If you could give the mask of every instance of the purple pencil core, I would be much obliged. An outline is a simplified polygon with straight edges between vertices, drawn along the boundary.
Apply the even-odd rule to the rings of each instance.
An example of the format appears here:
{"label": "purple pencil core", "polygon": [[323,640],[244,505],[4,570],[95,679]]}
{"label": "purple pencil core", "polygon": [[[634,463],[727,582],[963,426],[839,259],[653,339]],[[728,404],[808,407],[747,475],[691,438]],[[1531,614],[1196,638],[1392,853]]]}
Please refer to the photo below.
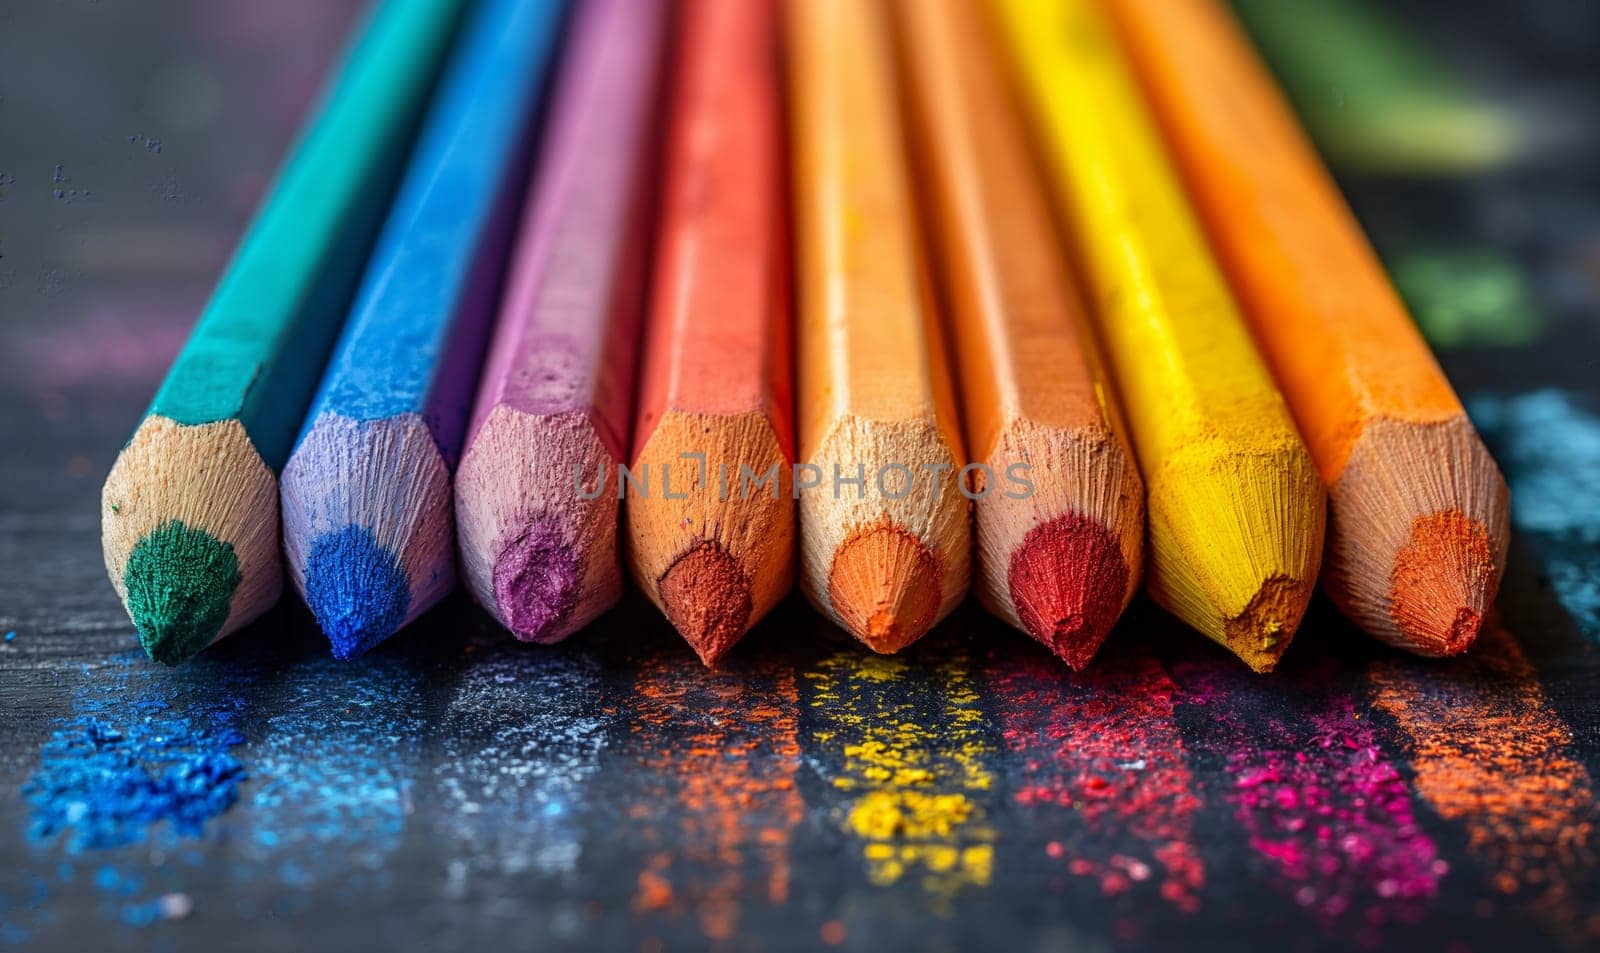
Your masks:
{"label": "purple pencil core", "polygon": [[501,616],[515,635],[525,641],[547,641],[560,637],[559,628],[577,605],[581,576],[577,556],[558,529],[540,519],[531,523],[524,534],[505,548],[497,559],[494,571],[494,589]]}

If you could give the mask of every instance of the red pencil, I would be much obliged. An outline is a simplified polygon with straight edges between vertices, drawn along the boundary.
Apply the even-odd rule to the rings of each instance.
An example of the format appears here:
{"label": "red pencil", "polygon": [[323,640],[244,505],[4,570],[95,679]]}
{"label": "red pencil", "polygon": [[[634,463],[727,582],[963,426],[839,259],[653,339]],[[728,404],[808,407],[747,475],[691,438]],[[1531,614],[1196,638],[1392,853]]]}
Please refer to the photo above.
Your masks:
{"label": "red pencil", "polygon": [[1110,397],[1110,385],[1093,344],[1081,298],[1049,218],[1047,197],[1028,157],[1026,141],[984,37],[984,22],[966,0],[899,0],[898,13],[916,162],[949,305],[946,316],[957,346],[966,438],[987,484],[976,504],[977,593],[986,608],[1039,641],[1076,670],[1088,664],[1136,590],[1142,562],[1144,524],[1143,487]]}

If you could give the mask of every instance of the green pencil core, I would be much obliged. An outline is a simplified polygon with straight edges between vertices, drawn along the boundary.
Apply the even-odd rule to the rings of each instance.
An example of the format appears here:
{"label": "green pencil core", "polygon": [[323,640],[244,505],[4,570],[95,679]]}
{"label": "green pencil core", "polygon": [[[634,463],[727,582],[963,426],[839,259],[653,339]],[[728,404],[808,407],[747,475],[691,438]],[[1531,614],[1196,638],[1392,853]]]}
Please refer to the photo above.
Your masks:
{"label": "green pencil core", "polygon": [[232,597],[241,579],[233,546],[175,520],[160,526],[140,540],[130,554],[124,573],[128,609],[148,656],[169,666],[189,659],[211,643],[228,617]]}

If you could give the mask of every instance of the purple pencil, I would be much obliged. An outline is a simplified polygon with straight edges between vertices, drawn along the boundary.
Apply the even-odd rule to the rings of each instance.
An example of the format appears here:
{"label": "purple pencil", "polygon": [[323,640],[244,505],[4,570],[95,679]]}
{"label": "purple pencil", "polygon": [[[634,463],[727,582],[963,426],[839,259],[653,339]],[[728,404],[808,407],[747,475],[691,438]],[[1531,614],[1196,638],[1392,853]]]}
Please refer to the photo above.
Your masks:
{"label": "purple pencil", "polygon": [[573,633],[611,606],[620,595],[622,578],[617,546],[616,466],[624,459],[635,375],[656,99],[665,32],[667,0],[587,0],[579,5],[550,111],[543,152],[524,211],[521,238],[513,253],[511,276],[480,387],[455,487],[461,575],[477,599],[521,640],[551,643]]}

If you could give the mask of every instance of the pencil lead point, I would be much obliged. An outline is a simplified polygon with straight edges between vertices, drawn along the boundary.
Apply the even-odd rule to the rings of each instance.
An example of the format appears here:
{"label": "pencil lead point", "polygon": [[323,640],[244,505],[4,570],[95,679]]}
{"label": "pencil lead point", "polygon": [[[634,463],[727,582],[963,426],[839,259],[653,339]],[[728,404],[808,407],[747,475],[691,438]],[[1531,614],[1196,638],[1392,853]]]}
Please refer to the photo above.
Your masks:
{"label": "pencil lead point", "polygon": [[1117,540],[1100,524],[1080,514],[1068,513],[1031,529],[1011,557],[1008,574],[1009,592],[1018,617],[1027,632],[1075,670],[1085,668],[1104,642],[1121,613],[1128,584],[1129,571]]}
{"label": "pencil lead point", "polygon": [[496,561],[493,574],[495,598],[503,620],[517,638],[524,641],[553,642],[567,633],[562,628],[577,604],[582,580],[578,556],[558,527],[542,518],[530,522],[522,535],[503,549]]}
{"label": "pencil lead point", "polygon": [[1466,650],[1475,640],[1496,588],[1496,569],[1484,524],[1455,509],[1415,518],[1406,541],[1397,554],[1390,580],[1390,616],[1412,650],[1430,656],[1453,656]]}
{"label": "pencil lead point", "polygon": [[1260,674],[1270,673],[1276,666],[1290,643],[1309,600],[1309,584],[1284,575],[1274,575],[1264,580],[1244,610],[1238,615],[1224,622],[1225,641],[1228,647],[1254,671]]}
{"label": "pencil lead point", "polygon": [[328,637],[334,657],[344,660],[358,657],[394,633],[404,623],[411,602],[410,584],[395,555],[377,540],[368,528],[352,525],[313,538],[307,559],[305,590],[306,601],[324,634]]}
{"label": "pencil lead point", "polygon": [[883,524],[855,533],[838,548],[829,575],[829,595],[835,614],[852,633],[874,651],[885,655],[897,652],[923,636],[933,626],[940,604],[940,573],[937,559],[914,535],[896,526]]}
{"label": "pencil lead point", "polygon": [[657,587],[667,616],[707,667],[713,667],[747,630],[752,610],[751,594],[742,568],[726,549],[714,541],[702,541],[678,556],[659,580]]}
{"label": "pencil lead point", "polygon": [[129,614],[138,631],[142,646],[151,659],[172,666],[195,656],[213,641],[227,620],[233,595],[241,579],[234,547],[205,532],[173,519],[140,539],[128,557],[123,576]]}

